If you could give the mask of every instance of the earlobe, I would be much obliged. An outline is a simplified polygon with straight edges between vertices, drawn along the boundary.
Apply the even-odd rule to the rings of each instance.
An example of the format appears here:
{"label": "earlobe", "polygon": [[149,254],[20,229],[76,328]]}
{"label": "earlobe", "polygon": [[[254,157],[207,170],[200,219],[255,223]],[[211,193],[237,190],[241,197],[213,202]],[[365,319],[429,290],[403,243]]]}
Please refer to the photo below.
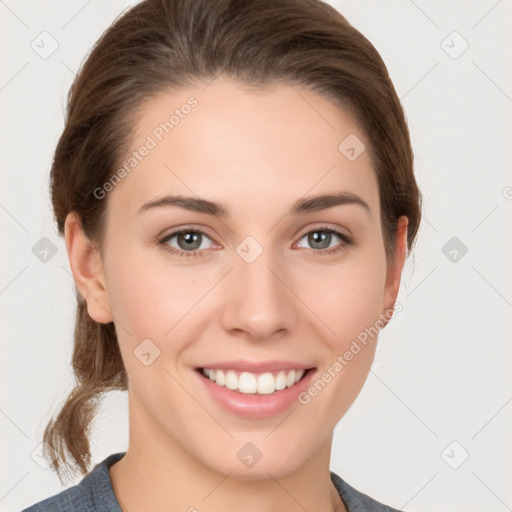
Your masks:
{"label": "earlobe", "polygon": [[387,319],[386,324],[391,317],[397,297],[401,280],[402,270],[408,253],[407,236],[408,219],[405,215],[398,219],[395,241],[395,255],[393,261],[389,262],[388,267],[384,295],[384,314]]}
{"label": "earlobe", "polygon": [[92,244],[82,229],[80,220],[76,212],[71,212],[66,216],[65,227],[65,241],[70,265],[77,288],[87,304],[87,310],[90,317],[98,323],[110,323],[113,319],[109,305],[103,267],[99,252]]}

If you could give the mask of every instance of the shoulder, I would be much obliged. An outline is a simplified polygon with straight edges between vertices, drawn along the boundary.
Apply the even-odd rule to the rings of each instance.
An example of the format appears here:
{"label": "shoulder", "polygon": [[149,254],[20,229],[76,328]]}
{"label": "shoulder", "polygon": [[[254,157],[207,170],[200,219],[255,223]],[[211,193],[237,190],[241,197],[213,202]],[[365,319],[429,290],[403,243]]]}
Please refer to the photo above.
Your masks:
{"label": "shoulder", "polygon": [[63,491],[58,494],[43,500],[23,510],[22,512],[48,512],[52,511],[59,512],[71,511],[72,510],[78,512],[88,512],[94,510],[93,505],[89,497],[84,492],[82,483],[80,483]]}
{"label": "shoulder", "polygon": [[96,465],[93,470],[76,485],[65,490],[53,496],[43,500],[23,510],[23,512],[122,512],[113,492],[109,471],[110,467],[126,453],[122,452],[113,454],[109,456],[101,462]]}
{"label": "shoulder", "polygon": [[358,491],[352,487],[339,476],[331,471],[330,473],[331,479],[344,503],[348,512],[401,512],[398,510],[385,505]]}

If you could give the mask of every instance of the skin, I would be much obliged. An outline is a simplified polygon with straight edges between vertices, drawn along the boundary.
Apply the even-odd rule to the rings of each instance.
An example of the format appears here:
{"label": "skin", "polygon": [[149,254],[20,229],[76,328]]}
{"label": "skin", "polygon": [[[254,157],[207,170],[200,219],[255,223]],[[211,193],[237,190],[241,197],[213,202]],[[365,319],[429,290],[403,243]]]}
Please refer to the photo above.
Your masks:
{"label": "skin", "polygon": [[[393,311],[406,254],[406,217],[399,218],[394,261],[386,261],[381,225],[378,186],[368,150],[351,163],[337,148],[350,133],[365,142],[365,135],[350,116],[316,93],[284,83],[256,91],[220,76],[212,84],[165,92],[143,103],[134,133],[133,150],[140,147],[155,127],[192,95],[199,103],[109,194],[105,243],[101,255],[83,233],[73,211],[66,220],[66,243],[72,272],[92,318],[101,323],[114,321],[124,363],[129,375],[129,445],[126,455],[109,470],[114,490],[123,511],[164,510],[253,511],[346,510],[330,479],[329,468],[333,429],[360,392],[372,364],[377,340],[375,336],[307,406],[297,402],[279,416],[263,419],[245,419],[224,410],[205,391],[193,370],[203,362],[245,358],[258,360],[282,359],[311,363],[321,375],[365,328],[374,325],[380,314]],[[174,206],[136,212],[145,203],[171,193],[197,196],[223,204],[230,214],[224,219]],[[302,215],[285,214],[299,197],[348,190],[366,201],[370,211],[356,204],[345,204]],[[208,235],[201,240],[202,256],[178,258],[157,241],[181,228],[199,228]],[[348,245],[334,235],[322,247],[305,235],[325,225],[353,238]],[[235,250],[248,235],[256,239],[264,251],[253,263],[247,263]],[[132,352],[147,337],[159,347],[161,355],[146,367]],[[236,452],[249,441],[263,453],[261,459],[250,469],[240,462]],[[188,248],[175,237],[165,243],[181,253]],[[322,250],[338,246],[340,251],[321,255]]]}

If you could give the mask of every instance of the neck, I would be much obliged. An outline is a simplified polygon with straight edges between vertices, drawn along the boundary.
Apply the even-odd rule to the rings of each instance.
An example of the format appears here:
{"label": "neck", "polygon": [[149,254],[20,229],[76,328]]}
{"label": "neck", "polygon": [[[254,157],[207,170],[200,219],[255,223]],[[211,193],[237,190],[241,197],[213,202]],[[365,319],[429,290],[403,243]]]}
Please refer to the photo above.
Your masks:
{"label": "neck", "polygon": [[278,467],[262,465],[264,458],[244,473],[237,473],[238,467],[222,472],[213,468],[182,448],[184,443],[171,438],[154,425],[149,430],[147,417],[143,418],[138,414],[138,421],[133,421],[130,414],[130,441],[125,456],[109,468],[114,492],[123,512],[161,511],[178,510],[193,512],[207,509],[211,512],[225,512],[237,509],[249,512],[270,512],[278,509],[282,512],[313,510],[325,512],[347,512],[345,507],[331,480],[329,467],[332,439],[332,435],[321,443],[313,455],[298,467],[291,468],[285,465]]}

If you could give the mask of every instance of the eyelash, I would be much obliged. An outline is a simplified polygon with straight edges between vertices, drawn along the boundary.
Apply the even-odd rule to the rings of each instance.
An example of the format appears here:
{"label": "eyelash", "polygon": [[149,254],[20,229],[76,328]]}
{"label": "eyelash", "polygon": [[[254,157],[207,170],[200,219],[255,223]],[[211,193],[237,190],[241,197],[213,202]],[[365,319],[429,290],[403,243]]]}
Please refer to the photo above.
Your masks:
{"label": "eyelash", "polygon": [[[187,258],[201,256],[205,256],[205,250],[199,250],[189,251],[177,250],[166,243],[176,236],[186,233],[195,233],[210,238],[206,233],[199,229],[180,229],[182,230],[175,231],[158,240],[159,245],[163,246],[163,249],[180,258],[184,257]],[[325,226],[321,226],[304,233],[300,236],[299,240],[303,238],[307,235],[314,232],[326,232],[335,235],[341,239],[341,244],[331,248],[318,250],[312,249],[314,256],[325,256],[333,254],[343,249],[348,245],[352,245],[352,240],[346,235],[332,228]]]}

